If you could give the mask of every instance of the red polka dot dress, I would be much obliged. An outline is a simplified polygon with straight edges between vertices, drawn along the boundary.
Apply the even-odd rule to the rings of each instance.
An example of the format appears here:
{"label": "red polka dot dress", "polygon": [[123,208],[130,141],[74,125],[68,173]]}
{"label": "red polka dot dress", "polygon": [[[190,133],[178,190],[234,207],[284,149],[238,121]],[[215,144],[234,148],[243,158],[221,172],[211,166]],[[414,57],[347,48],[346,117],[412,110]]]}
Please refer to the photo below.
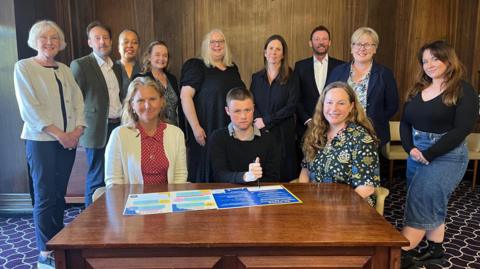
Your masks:
{"label": "red polka dot dress", "polygon": [[160,123],[158,126],[156,131],[153,136],[149,136],[143,128],[137,123],[137,128],[139,129],[141,138],[141,166],[144,184],[168,184],[167,174],[169,165],[168,159],[165,153],[163,141],[164,131],[167,126],[165,123]]}

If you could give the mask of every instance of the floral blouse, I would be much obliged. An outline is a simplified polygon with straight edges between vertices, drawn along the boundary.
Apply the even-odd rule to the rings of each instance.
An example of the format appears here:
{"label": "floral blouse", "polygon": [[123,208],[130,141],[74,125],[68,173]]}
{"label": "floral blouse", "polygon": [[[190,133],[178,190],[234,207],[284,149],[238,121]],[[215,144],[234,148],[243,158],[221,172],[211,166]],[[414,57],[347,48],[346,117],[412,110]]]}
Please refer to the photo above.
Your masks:
{"label": "floral blouse", "polygon": [[[355,123],[349,123],[346,128],[339,132],[330,143],[317,153],[314,160],[310,162],[302,162],[302,167],[309,169],[310,181],[314,182],[335,183],[342,183],[350,185],[354,188],[363,185],[368,185],[376,187],[380,186],[379,161],[376,144],[373,139],[363,127]],[[369,201],[373,206],[373,201]]]}
{"label": "floral blouse", "polygon": [[357,83],[353,81],[354,73],[354,69],[352,65],[350,69],[350,74],[348,78],[347,83],[356,93],[361,105],[365,110],[367,107],[367,95],[368,87],[371,71],[371,70],[359,81]]}

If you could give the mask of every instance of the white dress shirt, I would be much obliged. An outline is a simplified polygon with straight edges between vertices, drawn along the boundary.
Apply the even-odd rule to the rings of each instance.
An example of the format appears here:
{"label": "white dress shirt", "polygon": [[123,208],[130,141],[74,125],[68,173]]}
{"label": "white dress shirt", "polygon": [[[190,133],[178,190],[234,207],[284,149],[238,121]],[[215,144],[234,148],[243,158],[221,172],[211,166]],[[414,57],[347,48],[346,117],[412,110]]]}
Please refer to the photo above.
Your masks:
{"label": "white dress shirt", "polygon": [[112,68],[113,66],[113,61],[108,57],[106,61],[94,53],[93,53],[101,70],[106,82],[108,90],[109,98],[109,107],[108,118],[115,119],[121,117],[122,104],[119,96],[120,90],[118,80]]}
{"label": "white dress shirt", "polygon": [[322,92],[326,82],[328,69],[328,54],[320,61],[314,56],[313,55],[314,67],[315,80],[316,82],[317,88],[320,94]]}

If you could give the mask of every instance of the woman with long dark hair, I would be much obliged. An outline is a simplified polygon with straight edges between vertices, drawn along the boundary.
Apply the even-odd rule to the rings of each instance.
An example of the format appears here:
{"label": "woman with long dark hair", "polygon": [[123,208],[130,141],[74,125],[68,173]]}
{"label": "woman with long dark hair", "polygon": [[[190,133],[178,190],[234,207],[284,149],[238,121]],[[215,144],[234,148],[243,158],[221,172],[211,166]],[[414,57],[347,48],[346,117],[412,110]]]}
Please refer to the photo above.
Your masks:
{"label": "woman with long dark hair", "polygon": [[255,115],[254,123],[257,128],[263,131],[267,131],[273,134],[281,148],[281,162],[280,181],[287,182],[297,178],[299,167],[297,167],[295,141],[295,121],[294,117],[298,96],[298,90],[295,76],[288,64],[288,47],[284,38],[279,35],[272,35],[266,41],[264,47],[264,68],[256,73],[252,75],[252,80],[250,88],[254,96],[255,104]]}
{"label": "woman with long dark hair", "polygon": [[[442,263],[444,254],[442,244],[445,233],[445,221],[449,197],[462,179],[466,170],[468,162],[468,153],[465,143],[466,136],[472,131],[478,115],[478,98],[476,92],[471,85],[462,80],[465,73],[464,69],[453,48],[443,41],[437,41],[423,45],[417,54],[420,70],[415,85],[409,90],[400,125],[400,131],[403,148],[410,154],[407,161],[407,194],[402,234],[411,242],[408,247],[403,248],[402,257],[402,268],[410,268],[431,263]],[[428,243],[428,247],[418,254],[414,249],[420,242],[426,236]]]}

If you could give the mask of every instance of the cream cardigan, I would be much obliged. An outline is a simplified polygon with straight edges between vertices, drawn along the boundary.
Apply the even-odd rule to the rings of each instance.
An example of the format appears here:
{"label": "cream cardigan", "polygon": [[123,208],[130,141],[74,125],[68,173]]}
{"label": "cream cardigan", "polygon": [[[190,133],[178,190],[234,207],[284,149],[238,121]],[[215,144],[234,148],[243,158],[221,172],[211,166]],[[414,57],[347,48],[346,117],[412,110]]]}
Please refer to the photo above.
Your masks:
{"label": "cream cardigan", "polygon": [[[113,130],[106,147],[105,156],[105,183],[107,187],[113,184],[143,184],[143,178],[141,168],[141,140],[139,130],[130,126],[123,125]],[[164,132],[164,148],[169,164],[167,175],[169,184],[178,183],[185,183],[187,179],[186,156],[186,150],[183,132],[178,127],[168,124]]]}
{"label": "cream cardigan", "polygon": [[58,69],[43,67],[33,59],[35,58],[22,59],[15,64],[14,78],[15,92],[19,107],[21,117],[24,122],[21,138],[24,139],[38,141],[56,141],[57,139],[43,131],[44,128],[52,124],[63,130],[63,121],[60,98],[59,87],[56,80],[56,76],[60,80],[62,87],[66,116],[67,125],[66,132],[70,132],[79,126],[86,126],[84,115],[84,102],[81,90],[77,84],[69,67],[57,61]]}

